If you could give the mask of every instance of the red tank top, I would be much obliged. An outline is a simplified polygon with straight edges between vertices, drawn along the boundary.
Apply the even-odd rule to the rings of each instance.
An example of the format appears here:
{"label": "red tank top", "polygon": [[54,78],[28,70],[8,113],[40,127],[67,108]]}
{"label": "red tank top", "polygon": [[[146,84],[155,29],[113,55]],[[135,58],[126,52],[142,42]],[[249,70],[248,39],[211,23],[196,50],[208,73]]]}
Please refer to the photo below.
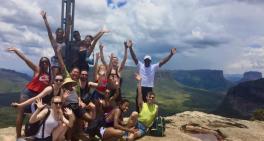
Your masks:
{"label": "red tank top", "polygon": [[41,74],[38,78],[38,76],[33,77],[32,81],[30,82],[26,85],[27,89],[28,89],[34,92],[39,93],[46,88],[49,84],[49,75],[45,74]]}
{"label": "red tank top", "polygon": [[[96,83],[99,83],[99,85],[96,89],[97,90],[100,92],[105,92],[106,91],[107,79],[100,79],[102,80],[97,81],[99,80],[96,80]],[[99,82],[99,81],[100,81],[101,82]]]}

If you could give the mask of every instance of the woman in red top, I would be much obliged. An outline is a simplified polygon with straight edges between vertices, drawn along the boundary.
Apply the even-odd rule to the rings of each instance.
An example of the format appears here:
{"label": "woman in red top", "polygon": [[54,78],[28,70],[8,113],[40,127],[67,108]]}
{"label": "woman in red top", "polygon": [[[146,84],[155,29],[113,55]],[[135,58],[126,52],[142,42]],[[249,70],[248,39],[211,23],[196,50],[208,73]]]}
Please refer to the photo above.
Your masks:
{"label": "woman in red top", "polygon": [[[46,57],[42,57],[39,62],[39,65],[36,65],[30,60],[21,52],[16,48],[14,47],[10,47],[12,48],[8,48],[7,51],[16,53],[33,71],[34,73],[32,81],[28,83],[23,91],[21,92],[20,97],[20,103],[26,100],[35,96],[47,87],[50,83],[51,75],[50,66],[50,62],[48,58]],[[19,108],[18,109],[17,117],[16,122],[16,128],[17,138],[20,138],[21,136],[21,131],[24,115],[25,108],[23,107]]]}
{"label": "woman in red top", "polygon": [[95,100],[104,99],[105,95],[106,88],[107,84],[107,78],[108,72],[105,65],[102,64],[98,66],[98,61],[100,57],[99,53],[96,53],[96,58],[94,68],[95,68],[94,73],[94,78],[96,83],[98,83],[98,85],[94,91],[92,95],[91,99],[97,101]]}

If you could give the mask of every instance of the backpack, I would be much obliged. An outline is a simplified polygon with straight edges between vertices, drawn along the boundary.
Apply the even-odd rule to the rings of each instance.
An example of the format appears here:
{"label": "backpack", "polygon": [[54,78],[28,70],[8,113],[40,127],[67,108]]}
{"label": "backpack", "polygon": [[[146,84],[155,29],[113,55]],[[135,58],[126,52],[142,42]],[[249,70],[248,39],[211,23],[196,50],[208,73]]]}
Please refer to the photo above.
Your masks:
{"label": "backpack", "polygon": [[151,128],[150,127],[149,134],[152,136],[156,136],[160,137],[165,136],[165,121],[164,117],[159,116],[157,117],[156,117]]}
{"label": "backpack", "polygon": [[[29,123],[29,122],[25,124],[25,128],[24,132],[26,137],[28,137],[33,136],[37,134],[41,126],[41,125],[45,124],[45,122],[48,117],[50,113],[50,109],[48,109],[48,113],[46,115],[43,120],[38,121],[34,123]],[[42,134],[43,134],[45,126],[44,128],[43,126],[42,130]]]}

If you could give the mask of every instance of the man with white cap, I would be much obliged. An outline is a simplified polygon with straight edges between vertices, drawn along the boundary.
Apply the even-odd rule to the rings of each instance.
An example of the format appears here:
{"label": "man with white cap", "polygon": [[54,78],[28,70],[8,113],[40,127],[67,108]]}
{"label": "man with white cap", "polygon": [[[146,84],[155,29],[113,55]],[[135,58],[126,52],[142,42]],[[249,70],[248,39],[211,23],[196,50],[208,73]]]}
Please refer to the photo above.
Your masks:
{"label": "man with white cap", "polygon": [[[132,45],[133,45],[131,40],[129,40],[128,45],[128,47],[130,51],[131,56],[134,62],[137,66],[138,71],[140,75],[141,77],[142,75],[142,80],[141,84],[143,100],[144,102],[148,101],[146,99],[148,92],[152,91],[152,89],[154,86],[154,81],[155,73],[158,69],[159,68],[169,61],[171,58],[176,52],[176,48],[172,48],[170,51],[170,54],[161,60],[157,63],[153,64],[151,64],[152,59],[151,56],[147,55],[145,55],[144,59],[144,63],[138,60],[133,50]],[[136,98],[136,100],[136,105],[139,105],[137,104],[138,102]],[[138,111],[138,106],[137,109]]]}

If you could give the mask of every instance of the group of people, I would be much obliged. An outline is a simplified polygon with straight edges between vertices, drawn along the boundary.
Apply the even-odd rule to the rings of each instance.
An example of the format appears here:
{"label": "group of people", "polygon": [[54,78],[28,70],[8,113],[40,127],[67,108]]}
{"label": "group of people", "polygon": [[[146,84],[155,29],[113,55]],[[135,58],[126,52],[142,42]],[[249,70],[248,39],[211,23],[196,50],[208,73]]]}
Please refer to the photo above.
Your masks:
{"label": "group of people", "polygon": [[[109,64],[104,57],[104,45],[99,45],[100,52],[96,54],[93,70],[93,80],[88,78],[90,69],[87,58],[92,54],[97,42],[108,30],[104,28],[98,32],[95,36],[87,35],[83,41],[78,31],[73,32],[74,41],[70,43],[71,47],[70,54],[65,51],[68,43],[66,39],[69,27],[64,32],[62,28],[58,28],[55,33],[56,37],[54,38],[46,16],[46,12],[42,11],[41,14],[48,32],[48,35],[55,54],[51,59],[45,57],[41,57],[37,66],[18,49],[14,47],[8,48],[8,51],[16,54],[33,70],[34,74],[32,79],[25,87],[21,93],[19,102],[14,102],[10,105],[17,108],[16,129],[17,140],[22,140],[21,130],[25,113],[31,113],[29,121],[30,124],[40,121],[45,120],[36,135],[34,135],[34,140],[39,141],[49,141],[80,140],[80,133],[86,134],[90,139],[96,136],[104,140],[117,140],[121,138],[131,141],[136,139],[146,134],[158,113],[158,107],[155,103],[155,93],[153,92],[155,72],[171,58],[176,52],[176,48],[172,48],[167,56],[156,64],[151,63],[152,59],[148,54],[144,58],[144,63],[138,60],[133,50],[133,42],[130,40],[124,42],[124,58],[120,64],[118,57],[111,53]],[[122,72],[125,68],[125,64],[128,56],[128,49],[138,70],[135,74],[135,80],[137,81],[136,102],[137,109],[130,114],[127,121],[124,121],[124,114],[128,111],[130,102],[122,97],[123,94],[121,90],[122,80]],[[100,59],[102,64],[98,63]]]}

